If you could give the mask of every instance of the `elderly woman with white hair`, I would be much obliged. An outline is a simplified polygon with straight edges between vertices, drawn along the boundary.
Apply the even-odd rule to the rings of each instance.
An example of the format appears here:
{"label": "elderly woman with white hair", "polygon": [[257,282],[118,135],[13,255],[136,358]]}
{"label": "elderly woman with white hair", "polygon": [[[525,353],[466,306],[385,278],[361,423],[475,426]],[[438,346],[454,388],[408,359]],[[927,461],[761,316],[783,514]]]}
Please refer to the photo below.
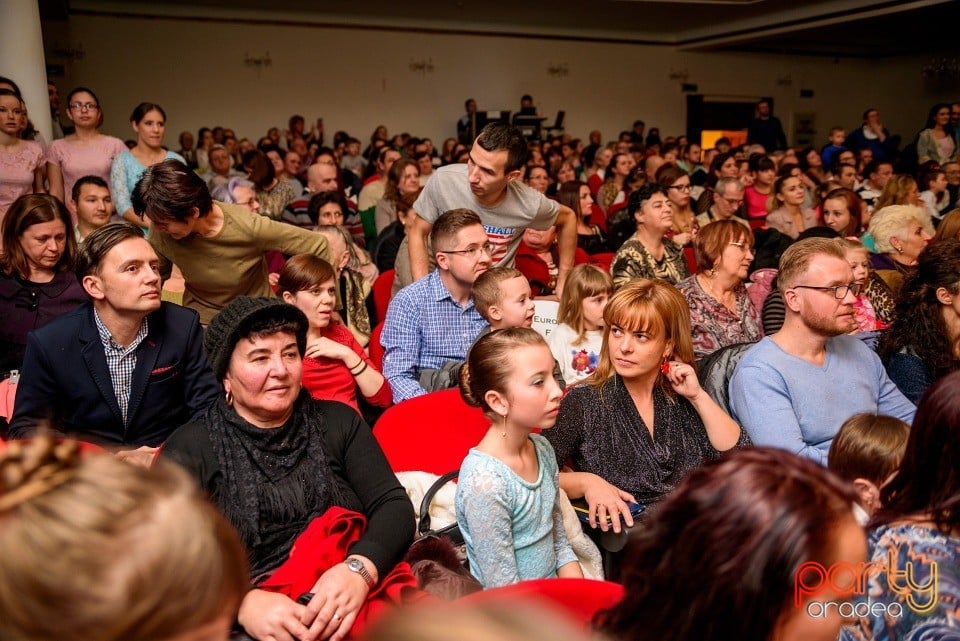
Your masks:
{"label": "elderly woman with white hair", "polygon": [[254,213],[259,213],[260,205],[256,198],[256,185],[252,182],[242,177],[232,177],[228,181],[213,188],[210,192],[212,199],[219,202],[238,205]]}
{"label": "elderly woman with white hair", "polygon": [[871,267],[887,284],[895,294],[899,291],[905,276],[915,270],[918,256],[932,238],[932,234],[926,229],[930,224],[926,212],[919,207],[911,205],[890,205],[874,213],[870,221],[869,232],[874,240],[877,252],[871,258]]}

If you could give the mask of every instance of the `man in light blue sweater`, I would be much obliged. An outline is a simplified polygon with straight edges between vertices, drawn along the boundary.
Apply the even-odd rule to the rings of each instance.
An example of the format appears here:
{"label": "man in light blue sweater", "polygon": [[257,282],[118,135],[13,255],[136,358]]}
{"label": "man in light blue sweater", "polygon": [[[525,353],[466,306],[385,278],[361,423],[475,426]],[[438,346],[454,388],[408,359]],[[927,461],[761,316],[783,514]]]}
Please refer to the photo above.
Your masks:
{"label": "man in light blue sweater", "polygon": [[889,378],[878,356],[858,338],[846,334],[855,327],[854,306],[860,286],[854,283],[852,269],[845,260],[843,247],[839,239],[812,238],[795,243],[781,256],[778,286],[784,297],[786,316],[782,330],[763,339],[742,358],[731,379],[729,387],[731,414],[751,436],[754,444],[786,449],[825,465],[830,444],[843,422],[856,413],[866,412],[890,415],[911,423],[916,409]]}

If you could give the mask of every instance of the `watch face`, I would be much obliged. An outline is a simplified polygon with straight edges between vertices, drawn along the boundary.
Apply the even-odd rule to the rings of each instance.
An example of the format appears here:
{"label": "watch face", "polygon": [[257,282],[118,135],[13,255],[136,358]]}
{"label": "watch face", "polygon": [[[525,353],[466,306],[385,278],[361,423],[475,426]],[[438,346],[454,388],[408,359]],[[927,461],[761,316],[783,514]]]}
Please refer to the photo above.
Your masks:
{"label": "watch face", "polygon": [[359,559],[352,558],[345,561],[346,564],[350,570],[358,574],[372,587],[374,583],[374,580],[364,565]]}

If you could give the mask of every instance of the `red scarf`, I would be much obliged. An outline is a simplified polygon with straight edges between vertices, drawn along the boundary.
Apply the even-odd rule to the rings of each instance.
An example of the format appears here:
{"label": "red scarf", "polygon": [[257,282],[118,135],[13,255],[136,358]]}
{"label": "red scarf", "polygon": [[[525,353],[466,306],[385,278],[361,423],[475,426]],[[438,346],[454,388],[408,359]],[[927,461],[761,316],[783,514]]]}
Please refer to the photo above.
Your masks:
{"label": "red scarf", "polygon": [[[304,531],[295,540],[288,559],[268,578],[256,587],[266,590],[283,594],[295,601],[303,593],[312,591],[314,584],[326,570],[342,562],[348,554],[350,546],[359,540],[366,528],[366,518],[361,514],[338,507],[331,507],[322,515],[312,520]],[[358,636],[365,626],[388,609],[390,605],[403,605],[419,600],[424,594],[417,589],[417,582],[406,562],[400,562],[371,589],[353,624],[350,636]]]}

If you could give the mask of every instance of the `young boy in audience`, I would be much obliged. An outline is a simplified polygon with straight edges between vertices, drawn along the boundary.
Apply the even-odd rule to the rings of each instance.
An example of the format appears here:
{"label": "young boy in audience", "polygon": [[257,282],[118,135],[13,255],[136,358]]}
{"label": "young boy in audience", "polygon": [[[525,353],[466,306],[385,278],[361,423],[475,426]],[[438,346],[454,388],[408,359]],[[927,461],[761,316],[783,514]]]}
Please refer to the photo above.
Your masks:
{"label": "young boy in audience", "polygon": [[529,283],[522,272],[514,268],[499,267],[489,269],[478,277],[474,284],[474,304],[478,312],[489,324],[489,331],[513,327],[531,327],[534,315],[534,303]]}
{"label": "young boy in audience", "polygon": [[846,148],[843,145],[846,139],[845,130],[841,127],[833,127],[830,131],[828,142],[821,151],[821,158],[825,167],[830,167],[835,155]]}
{"label": "young boy in audience", "polygon": [[[531,327],[534,319],[535,304],[531,292],[530,284],[522,272],[514,268],[496,267],[488,270],[479,276],[473,285],[474,304],[479,314],[489,323],[489,327],[480,334],[479,338],[488,332],[515,327]],[[566,386],[559,364],[555,360],[554,377],[563,390]]]}
{"label": "young boy in audience", "polygon": [[361,154],[361,144],[359,140],[355,138],[349,138],[346,143],[344,154],[341,160],[341,168],[349,170],[353,172],[358,176],[362,176],[368,162]]}
{"label": "young boy in audience", "polygon": [[[521,272],[514,268],[497,267],[489,269],[476,278],[473,289],[474,308],[481,317],[490,324],[477,335],[474,342],[491,331],[515,327],[531,327],[534,317],[534,300],[531,294],[530,284]],[[433,391],[457,386],[459,378],[459,370],[464,361],[448,361],[439,368],[420,370],[420,382],[426,390]],[[555,363],[554,377],[562,389],[566,387],[559,365]]]}
{"label": "young boy in audience", "polygon": [[910,428],[908,424],[891,416],[862,413],[853,416],[844,423],[831,444],[828,457],[828,469],[854,486],[858,499],[854,506],[855,517],[861,525],[866,525],[870,518],[880,507],[880,489],[899,468],[905,450]]}

